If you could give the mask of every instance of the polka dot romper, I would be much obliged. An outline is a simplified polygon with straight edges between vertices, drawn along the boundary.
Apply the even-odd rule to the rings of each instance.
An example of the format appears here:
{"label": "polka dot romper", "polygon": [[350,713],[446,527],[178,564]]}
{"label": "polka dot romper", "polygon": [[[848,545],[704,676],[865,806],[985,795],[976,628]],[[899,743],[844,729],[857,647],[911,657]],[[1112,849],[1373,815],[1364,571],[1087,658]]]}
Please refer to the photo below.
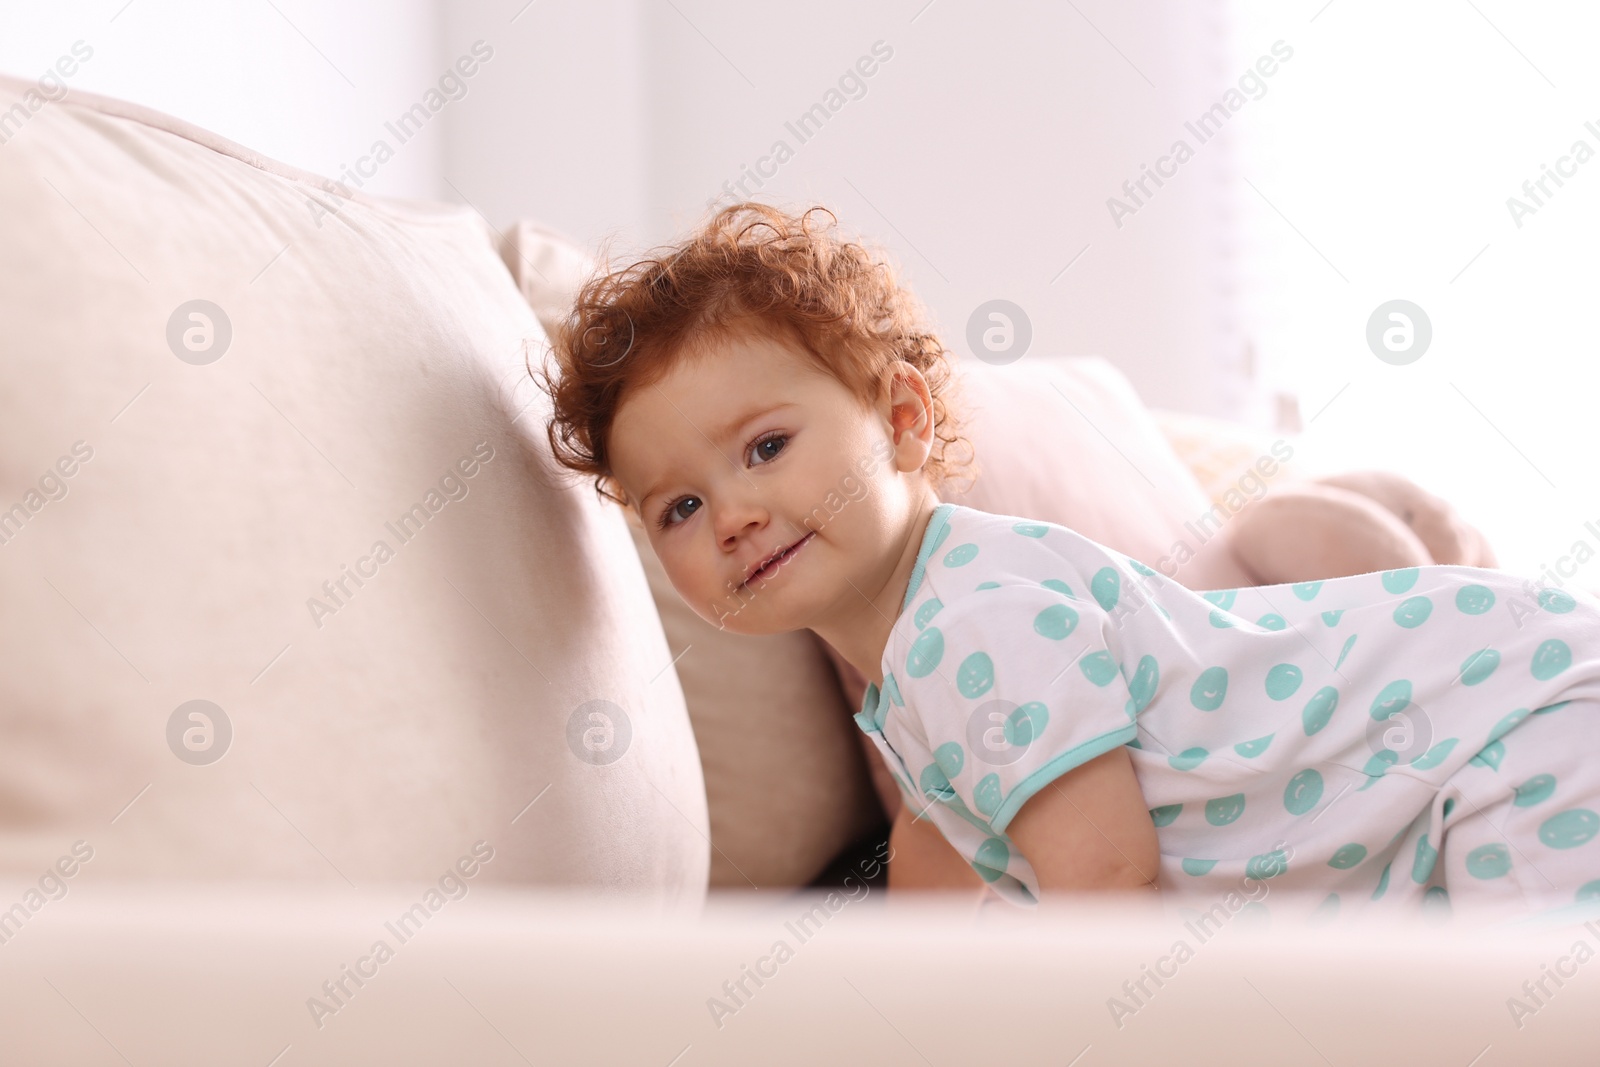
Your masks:
{"label": "polka dot romper", "polygon": [[1160,842],[1162,892],[1217,898],[1260,885],[1303,891],[1318,916],[1417,909],[1511,918],[1600,902],[1600,602],[1588,593],[1536,588],[1506,571],[1460,566],[1425,566],[1328,580],[1198,593],[1066,527],[941,503],[928,522],[900,613],[883,653],[883,686],[869,685],[856,723],[871,737],[914,812],[922,812],[999,895],[1018,905],[1037,903],[1038,879],[1005,830],[1023,803],[1061,774],[1117,746],[1127,745]]}

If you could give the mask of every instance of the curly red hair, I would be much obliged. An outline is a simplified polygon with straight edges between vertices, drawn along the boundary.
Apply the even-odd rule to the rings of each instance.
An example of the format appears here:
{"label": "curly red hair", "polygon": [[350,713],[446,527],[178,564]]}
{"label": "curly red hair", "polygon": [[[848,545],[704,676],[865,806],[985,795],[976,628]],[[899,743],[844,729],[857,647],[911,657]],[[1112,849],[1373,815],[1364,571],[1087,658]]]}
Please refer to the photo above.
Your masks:
{"label": "curly red hair", "polygon": [[[893,360],[905,360],[924,374],[932,400],[936,440],[923,470],[936,490],[958,472],[975,467],[952,395],[958,392],[949,354],[927,323],[927,314],[915,297],[898,283],[893,266],[860,243],[842,240],[831,231],[838,219],[825,207],[813,206],[796,217],[764,203],[742,202],[725,207],[679,244],[663,248],[619,271],[603,267],[582,286],[551,339],[560,373],[536,375],[552,398],[553,409],[547,432],[556,462],[578,473],[592,475],[599,495],[629,507],[610,465],[606,439],[622,401],[631,391],[661,380],[682,353],[714,337],[750,329],[793,340],[854,394],[871,403],[881,373]],[[959,441],[970,453],[963,461],[952,461],[948,450]],[[830,223],[818,226],[812,216],[826,215]]]}

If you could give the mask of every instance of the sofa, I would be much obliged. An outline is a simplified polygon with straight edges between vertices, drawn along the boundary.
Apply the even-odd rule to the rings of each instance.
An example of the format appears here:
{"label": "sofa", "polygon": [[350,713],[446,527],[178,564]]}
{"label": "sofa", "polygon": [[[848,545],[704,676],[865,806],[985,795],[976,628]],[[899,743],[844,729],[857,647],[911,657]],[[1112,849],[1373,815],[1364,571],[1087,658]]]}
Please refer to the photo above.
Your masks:
{"label": "sofa", "polygon": [[[0,77],[0,210],[0,387],[0,993],[8,1007],[0,1063],[798,1063],[869,1054],[889,1062],[1173,1062],[1226,1042],[1232,1063],[1364,1061],[1418,1053],[1466,1064],[1491,1044],[1513,1059],[1579,1063],[1586,996],[1522,994],[1582,933],[1543,930],[1469,943],[1421,928],[1339,934],[1230,926],[1160,998],[1147,978],[1198,916],[1134,914],[1103,906],[1025,917],[937,894],[886,902],[883,785],[851,719],[861,682],[809,631],[756,639],[715,631],[677,601],[635,524],[552,463],[543,431],[548,402],[528,374],[576,281],[595,266],[582,248],[533,220],[498,228],[466,207],[378,198],[284,165],[168,116],[90,93],[50,100],[33,83]],[[1189,544],[1178,579],[1200,590],[1246,585],[1226,524],[1203,537],[1194,523],[1241,483],[1273,436],[1145,406],[1110,362],[1086,357],[959,367],[981,476],[941,495],[977,507],[1062,522],[1136,557],[1153,560]],[[1070,473],[1038,461],[1026,441],[1047,432],[1076,459]]]}

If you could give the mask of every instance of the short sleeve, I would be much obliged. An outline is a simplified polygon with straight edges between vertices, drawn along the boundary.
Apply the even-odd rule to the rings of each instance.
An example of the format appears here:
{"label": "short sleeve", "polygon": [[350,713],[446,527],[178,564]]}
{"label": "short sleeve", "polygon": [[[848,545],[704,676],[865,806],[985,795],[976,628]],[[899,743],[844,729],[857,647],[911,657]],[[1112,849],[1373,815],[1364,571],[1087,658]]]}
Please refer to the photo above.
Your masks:
{"label": "short sleeve", "polygon": [[1130,666],[1120,661],[1115,625],[1100,604],[1059,581],[1033,583],[1015,580],[963,594],[946,607],[933,589],[925,591],[911,614],[916,628],[895,632],[892,667],[904,705],[889,716],[886,733],[926,804],[937,803],[984,833],[1001,834],[1025,801],[1062,774],[1136,737],[1136,717],[1155,692],[1154,661]]}

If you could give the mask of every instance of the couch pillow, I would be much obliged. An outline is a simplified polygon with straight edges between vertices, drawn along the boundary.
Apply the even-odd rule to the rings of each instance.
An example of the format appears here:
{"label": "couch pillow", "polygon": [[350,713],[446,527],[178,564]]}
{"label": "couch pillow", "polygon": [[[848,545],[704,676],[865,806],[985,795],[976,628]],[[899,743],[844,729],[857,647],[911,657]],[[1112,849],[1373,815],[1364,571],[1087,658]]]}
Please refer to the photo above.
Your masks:
{"label": "couch pillow", "polygon": [[562,480],[547,451],[540,400],[523,367],[524,342],[543,338],[478,218],[462,207],[381,201],[263,159],[216,136],[127,103],[75,93],[58,103],[30,99],[26,82],[0,80],[0,112],[16,116],[0,149],[0,318],[6,337],[0,388],[9,399],[0,444],[0,871],[34,875],[84,839],[97,875],[314,880],[337,886],[437,878],[467,855],[487,881],[639,891],[672,905],[699,907],[708,877],[707,816],[697,751],[659,619],[622,517]]}

